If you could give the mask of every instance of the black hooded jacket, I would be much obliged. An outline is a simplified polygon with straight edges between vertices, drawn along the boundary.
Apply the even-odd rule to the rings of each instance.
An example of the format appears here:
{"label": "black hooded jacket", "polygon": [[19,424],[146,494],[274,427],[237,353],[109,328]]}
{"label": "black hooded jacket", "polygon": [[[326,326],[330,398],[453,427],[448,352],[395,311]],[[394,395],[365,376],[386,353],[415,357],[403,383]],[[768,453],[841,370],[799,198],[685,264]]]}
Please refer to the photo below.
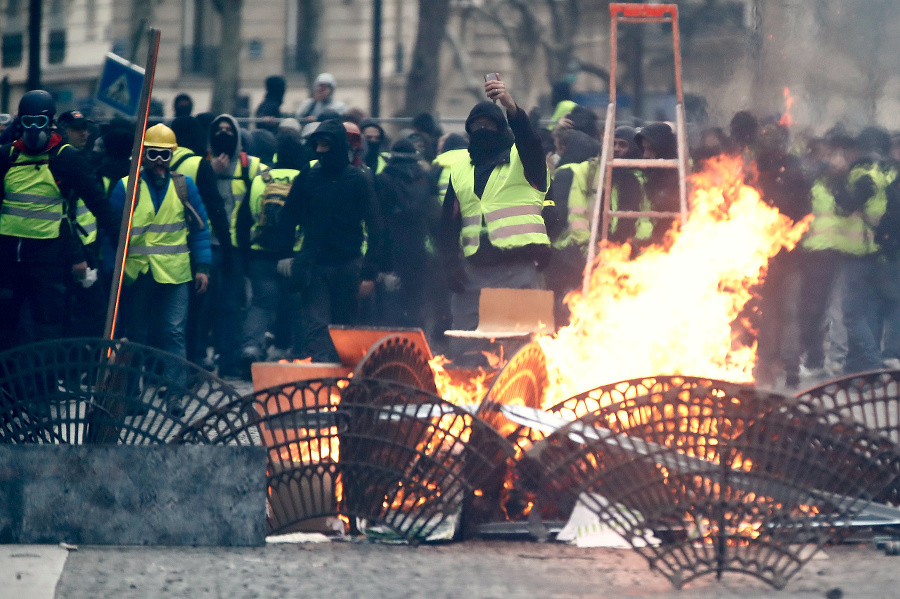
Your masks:
{"label": "black hooded jacket", "polygon": [[369,177],[361,170],[350,166],[348,156],[349,147],[344,126],[339,120],[330,120],[322,123],[308,141],[314,149],[321,138],[329,143],[330,149],[326,155],[319,156],[317,164],[298,175],[287,198],[279,227],[284,228],[279,237],[293,240],[292,231],[299,225],[304,237],[299,259],[302,263],[321,266],[342,264],[360,258],[364,236],[363,222],[366,227],[367,250],[362,270],[362,280],[372,280],[385,268],[383,223],[375,193]]}
{"label": "black hooded jacket", "polygon": [[[495,167],[509,162],[511,146],[515,143],[523,166],[525,179],[537,190],[546,191],[547,167],[540,138],[530,121],[525,111],[518,107],[515,116],[507,120],[501,108],[489,101],[476,104],[467,118],[466,127],[470,135],[469,151],[474,168],[475,192],[480,198]],[[457,197],[451,181],[444,199],[440,237],[441,250],[449,268],[454,269],[458,267],[459,237],[462,226],[462,218]],[[490,265],[527,260],[543,262],[549,254],[549,247],[535,244],[512,249],[500,250],[491,244],[488,236],[483,234],[478,251],[467,259],[472,263]],[[480,159],[476,158],[475,140],[471,139],[470,124],[478,117],[493,118],[500,127],[502,136],[511,133],[508,145],[491,156]]]}
{"label": "black hooded jacket", "polygon": [[[426,240],[441,212],[437,201],[438,191],[436,182],[422,166],[410,141],[401,141],[395,144],[391,157],[382,172],[376,176],[376,184],[387,234],[388,253],[391,262],[390,269],[396,272],[409,283],[414,274],[422,274],[427,268]],[[405,154],[397,151],[401,144],[406,144],[410,147]]]}

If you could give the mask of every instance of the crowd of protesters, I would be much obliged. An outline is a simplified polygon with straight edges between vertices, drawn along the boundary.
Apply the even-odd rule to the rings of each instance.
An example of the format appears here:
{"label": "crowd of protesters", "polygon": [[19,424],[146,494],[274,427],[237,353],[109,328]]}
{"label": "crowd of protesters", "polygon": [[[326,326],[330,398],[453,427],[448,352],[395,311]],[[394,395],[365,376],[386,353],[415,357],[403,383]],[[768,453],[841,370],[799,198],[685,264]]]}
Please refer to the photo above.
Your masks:
{"label": "crowd of protesters", "polygon": [[[487,100],[474,106],[465,122],[465,134],[445,134],[430,114],[419,115],[392,141],[378,121],[335,100],[335,77],[323,72],[315,81],[314,94],[293,115],[283,114],[284,79],[271,76],[251,130],[229,114],[195,113],[191,97],[180,93],[173,102],[175,119],[149,122],[141,158],[140,182],[124,276],[119,335],[164,349],[226,377],[249,377],[252,362],[288,358],[330,362],[339,360],[327,330],[331,324],[423,328],[430,342],[453,357],[466,351],[446,342],[445,330],[477,328],[479,291],[491,287],[554,290],[556,327],[568,323],[565,295],[581,286],[597,192],[603,130],[596,112],[559,97],[548,127],[518,106],[502,80],[485,82]],[[900,366],[900,183],[897,179],[900,139],[874,126],[853,135],[839,127],[792,148],[789,130],[776,121],[739,111],[728,127],[703,130],[689,156],[695,171],[720,154],[744,158],[746,183],[758,189],[764,201],[795,221],[812,214],[809,230],[795,249],[774,256],[757,295],[735,327],[735,334],[758,337],[757,384],[789,387],[830,374]],[[4,180],[0,225],[0,351],[39,339],[103,335],[131,158],[134,124],[118,118],[98,127],[77,110],[57,115],[51,95],[35,90],[24,95],[15,119],[3,119],[0,173]],[[630,243],[634,257],[650,245],[662,243],[673,219],[647,213],[680,212],[678,172],[670,168],[615,168],[612,179],[610,209],[644,213],[640,218],[619,216],[602,225],[613,243]],[[616,158],[674,159],[679,153],[672,125],[658,122],[615,128],[612,151]]]}

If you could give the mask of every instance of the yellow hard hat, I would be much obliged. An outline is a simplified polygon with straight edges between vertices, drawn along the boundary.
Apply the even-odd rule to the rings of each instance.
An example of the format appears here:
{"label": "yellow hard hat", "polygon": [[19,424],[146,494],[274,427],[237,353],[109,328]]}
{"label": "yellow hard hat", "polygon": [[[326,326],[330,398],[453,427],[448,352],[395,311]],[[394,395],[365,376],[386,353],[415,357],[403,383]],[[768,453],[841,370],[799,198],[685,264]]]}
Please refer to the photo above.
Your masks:
{"label": "yellow hard hat", "polygon": [[177,138],[173,131],[167,126],[161,123],[151,127],[145,131],[144,147],[170,148],[172,149],[177,148]]}

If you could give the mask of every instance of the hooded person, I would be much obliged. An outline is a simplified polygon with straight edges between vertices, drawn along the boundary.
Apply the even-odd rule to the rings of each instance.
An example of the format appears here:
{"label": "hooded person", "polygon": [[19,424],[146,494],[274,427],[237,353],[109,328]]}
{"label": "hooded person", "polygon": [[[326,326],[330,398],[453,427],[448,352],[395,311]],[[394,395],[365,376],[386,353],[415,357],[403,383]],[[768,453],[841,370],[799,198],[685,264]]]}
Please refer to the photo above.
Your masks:
{"label": "hooded person", "polygon": [[367,119],[360,122],[359,125],[363,138],[364,146],[364,151],[363,162],[377,174],[383,170],[387,161],[386,156],[390,141],[384,130],[378,122],[372,119]]}
{"label": "hooded person", "polygon": [[[347,133],[343,123],[338,120],[328,120],[320,124],[306,142],[314,150],[317,162],[294,181],[282,212],[280,239],[291,239],[298,225],[303,236],[302,247],[281,271],[289,274],[300,292],[301,300],[299,313],[304,334],[295,338],[294,354],[296,358],[312,357],[314,361],[335,361],[338,357],[328,332],[328,326],[332,324],[350,325],[359,323],[358,298],[372,295],[378,273],[384,270],[384,238],[381,214],[370,176],[361,169],[350,166]],[[364,239],[366,247],[365,256],[362,251]]]}
{"label": "hooded person", "polygon": [[[207,331],[212,331],[214,355],[218,355],[218,371],[220,376],[240,377],[239,341],[245,295],[244,277],[237,267],[237,263],[228,251],[230,235],[223,239],[213,230],[212,242],[213,262],[210,289],[205,298],[205,305],[199,309],[198,339],[205,340]],[[209,162],[216,176],[217,189],[222,199],[227,222],[231,225],[236,205],[245,198],[254,177],[265,167],[257,157],[248,155],[244,150],[239,126],[234,116],[223,114],[214,118],[209,127]]]}
{"label": "hooded person", "polygon": [[[680,199],[678,170],[670,168],[648,168],[643,171],[644,191],[649,209],[653,211],[676,213],[680,212]],[[635,141],[642,148],[644,159],[677,159],[677,139],[671,127],[665,122],[655,122],[641,128],[635,136]],[[670,219],[652,219],[652,233],[645,238],[649,243],[660,244],[672,223]]]}
{"label": "hooded person", "polygon": [[321,73],[316,78],[313,84],[313,95],[302,103],[295,116],[299,122],[309,122],[318,120],[321,113],[327,110],[333,111],[340,115],[346,110],[346,105],[333,99],[337,86],[336,79],[329,73]]}
{"label": "hooded person", "polygon": [[557,326],[564,326],[569,321],[569,312],[563,301],[566,294],[580,286],[585,265],[586,248],[590,237],[590,225],[591,207],[595,198],[595,188],[591,183],[597,176],[597,161],[602,145],[595,139],[583,132],[571,129],[556,129],[554,133],[560,158],[547,197],[554,207],[556,217],[546,219],[548,233],[552,241],[551,255],[548,267],[544,270],[547,287],[554,291],[554,316]]}
{"label": "hooded person", "polygon": [[286,83],[285,78],[277,75],[267,77],[265,81],[266,94],[263,100],[257,108],[255,116],[257,117],[256,129],[267,130],[274,135],[276,133],[281,116],[281,106],[283,102],[286,89]]}
{"label": "hooded person", "polygon": [[897,165],[890,161],[890,134],[880,127],[865,127],[857,136],[856,143],[860,156],[851,166],[846,182],[847,196],[843,201],[838,196],[837,201],[846,217],[844,224],[844,248],[847,254],[844,271],[845,279],[841,297],[844,320],[847,331],[847,352],[844,370],[846,374],[889,367],[900,360],[900,295],[897,291],[897,282],[900,278],[900,256],[891,243],[898,233],[890,227],[896,218],[899,191],[896,182],[898,175]]}
{"label": "hooded person", "polygon": [[417,327],[424,328],[429,296],[428,291],[433,285],[430,281],[430,275],[434,270],[433,257],[427,249],[430,235],[439,219],[440,207],[437,201],[437,183],[424,166],[411,140],[402,139],[393,144],[386,167],[376,177],[376,187],[384,219],[390,264],[390,275],[386,276],[378,289],[380,324],[384,326]]}
{"label": "hooded person", "polygon": [[[441,251],[451,278],[454,329],[473,330],[478,326],[478,305],[481,288],[498,288],[539,289],[538,263],[546,260],[550,247],[542,212],[549,183],[549,175],[541,141],[526,112],[518,107],[501,80],[485,81],[485,92],[489,99],[474,106],[466,119],[465,128],[469,136],[469,160],[455,161],[450,167],[450,180],[443,204],[440,241]],[[465,361],[475,358],[483,359],[481,349],[461,344],[454,353]]]}

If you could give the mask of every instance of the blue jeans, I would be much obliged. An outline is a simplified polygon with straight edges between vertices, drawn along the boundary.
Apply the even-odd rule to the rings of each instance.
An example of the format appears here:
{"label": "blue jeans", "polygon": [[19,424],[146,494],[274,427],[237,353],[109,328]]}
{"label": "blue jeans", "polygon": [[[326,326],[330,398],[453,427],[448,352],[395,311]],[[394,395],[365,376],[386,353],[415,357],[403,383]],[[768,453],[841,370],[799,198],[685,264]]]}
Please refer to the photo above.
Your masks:
{"label": "blue jeans", "polygon": [[[177,284],[165,284],[156,282],[149,272],[138,277],[135,282],[123,288],[121,303],[121,326],[116,337],[126,337],[131,341],[152,346],[186,359],[186,325],[188,308],[189,292],[192,282]],[[165,366],[165,377],[176,383],[185,383],[187,374],[176,362]]]}
{"label": "blue jeans", "polygon": [[846,373],[850,373],[883,368],[883,359],[900,358],[900,260],[887,260],[880,254],[847,259],[843,303],[844,319],[847,332],[848,351],[844,369]]}

